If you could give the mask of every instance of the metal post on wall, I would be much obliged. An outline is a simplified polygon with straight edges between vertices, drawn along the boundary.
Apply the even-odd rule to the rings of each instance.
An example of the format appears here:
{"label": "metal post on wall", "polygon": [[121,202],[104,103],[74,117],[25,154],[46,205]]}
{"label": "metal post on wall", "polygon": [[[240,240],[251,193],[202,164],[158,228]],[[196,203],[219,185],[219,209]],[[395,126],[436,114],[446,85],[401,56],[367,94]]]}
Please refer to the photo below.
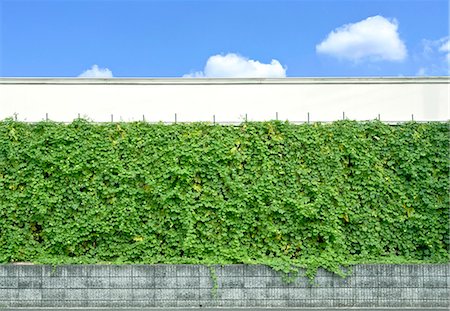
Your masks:
{"label": "metal post on wall", "polygon": [[410,120],[414,121],[414,114],[411,115],[412,119]]}
{"label": "metal post on wall", "polygon": [[142,118],[143,122],[145,122],[145,115],[143,113]]}
{"label": "metal post on wall", "polygon": [[248,121],[247,114],[246,112],[245,117],[245,122],[247,122]]}
{"label": "metal post on wall", "polygon": [[276,112],[276,121],[278,121],[278,112]]}
{"label": "metal post on wall", "polygon": [[111,123],[115,122],[114,121],[114,118],[112,113],[111,115]]}
{"label": "metal post on wall", "polygon": [[309,125],[310,121],[310,114],[308,111],[307,116],[307,122]]}
{"label": "metal post on wall", "polygon": [[216,121],[215,119],[215,115],[213,115],[213,125],[215,125]]}
{"label": "metal post on wall", "polygon": [[46,113],[46,121],[48,121],[48,113]]}
{"label": "metal post on wall", "polygon": [[174,117],[175,125],[177,122],[177,113],[175,113]]}
{"label": "metal post on wall", "polygon": [[345,119],[345,112],[342,113],[343,119],[344,121]]}
{"label": "metal post on wall", "polygon": [[380,115],[379,113],[378,115],[378,121],[380,121],[381,120]]}

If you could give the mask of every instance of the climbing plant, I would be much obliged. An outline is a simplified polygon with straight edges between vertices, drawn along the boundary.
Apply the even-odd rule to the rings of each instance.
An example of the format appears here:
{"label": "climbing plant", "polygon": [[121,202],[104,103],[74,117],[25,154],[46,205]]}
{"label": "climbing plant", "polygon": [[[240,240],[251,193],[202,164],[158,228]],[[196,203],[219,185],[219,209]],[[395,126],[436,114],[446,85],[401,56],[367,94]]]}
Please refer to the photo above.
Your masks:
{"label": "climbing plant", "polygon": [[262,263],[287,272],[299,267],[307,267],[311,273],[320,266],[338,273],[341,265],[368,262],[440,262],[449,260],[449,123],[408,123],[389,125],[377,121],[369,122],[340,121],[329,124],[320,123],[296,125],[285,122],[245,122],[238,126],[226,126],[201,123],[164,125],[139,122],[98,124],[79,119],[68,125],[49,121],[30,124],[7,119],[0,122],[0,262],[31,261],[45,263],[197,263],[214,264],[237,263]]}

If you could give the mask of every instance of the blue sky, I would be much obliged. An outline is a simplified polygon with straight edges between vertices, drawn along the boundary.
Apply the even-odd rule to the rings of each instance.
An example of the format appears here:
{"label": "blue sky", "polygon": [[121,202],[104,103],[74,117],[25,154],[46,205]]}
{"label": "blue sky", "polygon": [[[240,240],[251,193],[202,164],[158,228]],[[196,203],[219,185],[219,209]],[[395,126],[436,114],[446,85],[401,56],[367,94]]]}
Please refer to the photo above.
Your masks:
{"label": "blue sky", "polygon": [[79,76],[120,77],[212,77],[216,76],[233,77],[245,76],[278,77],[373,76],[425,76],[448,75],[449,61],[449,5],[447,0],[335,1],[278,0],[274,1],[241,0],[221,1],[160,1],[154,0],[98,1],[46,1],[0,0],[0,77],[75,77]]}

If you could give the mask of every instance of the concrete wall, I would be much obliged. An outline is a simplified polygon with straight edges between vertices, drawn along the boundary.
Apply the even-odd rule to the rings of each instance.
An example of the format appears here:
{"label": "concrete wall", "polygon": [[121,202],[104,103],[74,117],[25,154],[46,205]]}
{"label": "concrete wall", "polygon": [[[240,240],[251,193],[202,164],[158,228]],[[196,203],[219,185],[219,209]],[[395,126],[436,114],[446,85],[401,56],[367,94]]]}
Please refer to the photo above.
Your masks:
{"label": "concrete wall", "polygon": [[174,121],[175,112],[179,122],[188,121],[212,121],[214,114],[217,122],[231,121],[241,122],[247,113],[249,121],[275,120],[277,111],[280,120],[299,121],[306,121],[309,111],[311,121],[330,121],[342,119],[344,111],[347,118],[357,120],[372,120],[381,115],[381,121],[410,121],[413,113],[415,120],[437,121],[449,119],[450,78],[446,77],[428,78],[318,78],[252,79],[70,79],[26,79],[0,78],[0,120],[17,113],[18,120],[37,121],[44,120],[47,112],[50,120],[70,122],[80,114],[98,122],[110,121],[112,113],[115,121],[125,121],[142,120],[144,114],[147,121]]}
{"label": "concrete wall", "polygon": [[0,265],[0,307],[155,307],[212,307],[216,306],[265,307],[436,307],[449,308],[450,265],[441,265],[358,265],[354,267],[351,276],[345,279],[324,271],[319,271],[313,286],[305,277],[301,277],[291,284],[284,283],[279,274],[264,266],[240,265],[215,266],[218,286],[216,294],[213,289],[213,281],[208,267],[196,265],[72,265],[55,267],[43,265]]}

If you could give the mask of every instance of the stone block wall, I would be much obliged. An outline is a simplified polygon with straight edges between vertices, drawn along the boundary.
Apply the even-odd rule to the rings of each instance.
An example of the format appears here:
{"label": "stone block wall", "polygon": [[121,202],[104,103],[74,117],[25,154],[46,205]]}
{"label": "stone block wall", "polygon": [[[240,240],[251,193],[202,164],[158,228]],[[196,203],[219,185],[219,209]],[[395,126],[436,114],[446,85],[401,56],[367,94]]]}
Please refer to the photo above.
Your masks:
{"label": "stone block wall", "polygon": [[200,265],[64,265],[60,266],[36,265],[10,265],[0,265],[0,307],[109,307],[240,307],[378,307],[423,307],[446,308],[450,307],[450,265],[358,265],[353,267],[351,275],[345,279],[320,269],[313,284],[305,277],[300,277],[288,284],[282,280],[281,274],[265,266],[257,265],[231,265],[208,267]]}

